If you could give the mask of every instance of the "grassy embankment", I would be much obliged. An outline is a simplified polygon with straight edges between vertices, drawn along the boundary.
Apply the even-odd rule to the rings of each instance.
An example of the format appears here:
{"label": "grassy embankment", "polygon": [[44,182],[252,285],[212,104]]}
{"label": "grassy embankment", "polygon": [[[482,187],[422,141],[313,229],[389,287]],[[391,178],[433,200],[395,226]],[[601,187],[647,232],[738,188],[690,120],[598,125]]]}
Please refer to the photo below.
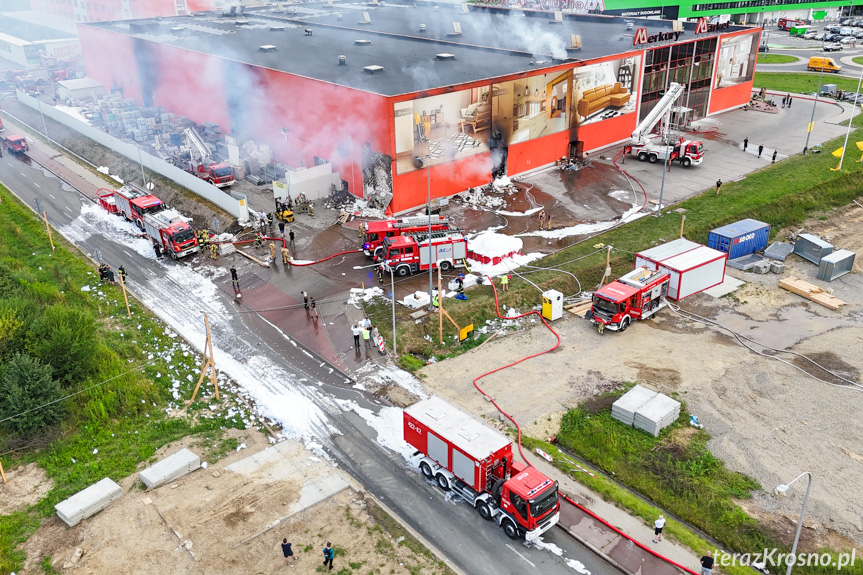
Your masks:
{"label": "grassy embankment", "polygon": [[[224,438],[223,428],[245,428],[242,417],[206,413],[210,392],[203,387],[195,404],[178,416],[197,379],[201,361],[196,353],[131,297],[132,319],[128,319],[119,286],[101,286],[92,265],[54,233],[55,250],[52,254],[45,231],[39,220],[4,188],[0,189],[0,378],[11,354],[67,353],[70,348],[88,352],[75,377],[63,384],[62,395],[74,395],[60,404],[65,408],[60,422],[25,438],[6,430],[0,432],[0,455],[8,475],[17,466],[36,462],[54,482],[52,490],[29,508],[0,517],[0,574],[20,570],[25,555],[15,547],[34,533],[43,518],[54,514],[54,504],[107,476],[118,482],[148,462],[158,448],[189,435],[202,459],[213,461],[233,446],[234,439]],[[30,335],[49,318],[57,318],[63,321],[37,341]],[[78,325],[91,326],[88,342],[80,342]],[[220,403],[221,413],[235,403],[232,395],[227,393]],[[55,374],[64,366],[52,366]],[[91,286],[91,291],[82,291],[82,286]],[[173,406],[171,417],[165,411]]]}
{"label": "grassy embankment", "polygon": [[795,62],[799,60],[797,57],[788,55],[778,54],[769,54],[759,53],[757,59],[757,64],[782,64]]}

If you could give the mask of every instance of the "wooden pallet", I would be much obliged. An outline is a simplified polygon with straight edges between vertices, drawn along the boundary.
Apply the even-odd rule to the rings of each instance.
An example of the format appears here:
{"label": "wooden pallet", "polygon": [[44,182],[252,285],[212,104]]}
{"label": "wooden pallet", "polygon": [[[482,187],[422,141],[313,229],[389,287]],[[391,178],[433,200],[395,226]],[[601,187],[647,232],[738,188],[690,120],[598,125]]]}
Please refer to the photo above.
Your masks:
{"label": "wooden pallet", "polygon": [[564,307],[566,310],[580,317],[585,317],[586,313],[591,309],[592,305],[592,301],[588,301]]}
{"label": "wooden pallet", "polygon": [[847,304],[845,302],[826,292],[822,288],[792,276],[780,280],[779,285],[783,288],[833,310],[838,310],[840,306]]}

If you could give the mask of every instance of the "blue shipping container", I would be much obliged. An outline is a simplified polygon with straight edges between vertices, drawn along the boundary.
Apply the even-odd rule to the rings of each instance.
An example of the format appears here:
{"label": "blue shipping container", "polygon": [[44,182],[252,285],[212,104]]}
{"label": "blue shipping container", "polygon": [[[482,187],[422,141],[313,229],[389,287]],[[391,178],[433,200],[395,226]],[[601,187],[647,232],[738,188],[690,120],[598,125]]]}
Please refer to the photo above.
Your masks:
{"label": "blue shipping container", "polygon": [[708,237],[708,247],[727,253],[729,259],[739,258],[765,249],[768,244],[770,228],[769,224],[752,219],[745,219],[711,231]]}

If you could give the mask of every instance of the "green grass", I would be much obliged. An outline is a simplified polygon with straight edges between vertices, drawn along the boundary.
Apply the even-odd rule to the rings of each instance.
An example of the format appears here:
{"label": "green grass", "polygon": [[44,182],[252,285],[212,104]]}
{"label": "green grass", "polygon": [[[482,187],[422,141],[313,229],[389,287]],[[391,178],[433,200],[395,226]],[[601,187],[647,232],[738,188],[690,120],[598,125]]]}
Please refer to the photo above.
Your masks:
{"label": "green grass", "polygon": [[856,64],[861,65],[863,65],[863,56],[858,56],[853,58],[852,57],[852,61]]}
{"label": "green grass", "polygon": [[770,54],[758,53],[757,63],[762,64],[784,64],[798,61],[800,59],[794,56],[778,54]]}
{"label": "green grass", "polygon": [[833,74],[825,71],[823,74],[813,73],[755,72],[754,77],[753,92],[763,87],[771,91],[806,94],[816,93],[819,87],[819,77],[821,77],[821,84],[836,84],[838,90],[857,92],[858,80]]}
{"label": "green grass", "polygon": [[[0,432],[0,451],[11,452],[2,460],[6,469],[36,461],[55,485],[39,502],[25,510],[0,517],[0,574],[20,570],[25,555],[16,547],[36,529],[43,518],[54,514],[53,504],[107,476],[118,481],[145,465],[160,447],[192,434],[211,462],[235,448],[236,441],[224,437],[224,428],[243,428],[244,405],[237,405],[241,414],[228,419],[224,414],[236,401],[228,392],[220,402],[210,401],[211,385],[207,382],[192,407],[184,411],[183,398],[189,398],[200,367],[200,357],[169,329],[130,297],[132,319],[128,319],[119,287],[100,286],[91,264],[55,233],[56,251],[52,252],[42,224],[4,188],[0,187],[0,318],[15,318],[0,325],[0,359],[18,351],[32,350],[27,341],[28,326],[39,319],[46,308],[58,304],[96,319],[93,360],[82,376],[68,383],[65,392],[78,394],[66,401],[66,415],[61,425],[26,440]],[[211,403],[217,406],[214,414],[204,410]],[[80,290],[87,284],[91,291]]]}

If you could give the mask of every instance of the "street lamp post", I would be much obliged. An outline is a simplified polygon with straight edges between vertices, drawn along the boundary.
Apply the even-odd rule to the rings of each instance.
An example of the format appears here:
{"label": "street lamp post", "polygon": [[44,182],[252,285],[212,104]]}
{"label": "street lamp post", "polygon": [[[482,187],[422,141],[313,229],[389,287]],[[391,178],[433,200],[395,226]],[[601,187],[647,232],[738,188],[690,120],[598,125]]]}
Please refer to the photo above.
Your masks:
{"label": "street lamp post", "polygon": [[43,125],[44,133],[47,139],[48,135],[47,127],[43,111],[42,112],[41,101],[37,96],[36,100],[37,100],[39,110]]}
{"label": "street lamp post", "polygon": [[141,168],[142,176],[142,182],[144,187],[146,187],[147,183],[144,169],[142,160],[142,156],[140,146],[135,141],[135,147],[137,148],[139,159],[139,163]]}
{"label": "street lamp post", "polygon": [[808,477],[808,482],[799,519],[790,555],[794,556],[795,560],[787,565],[786,575],[791,575],[793,565],[796,561],[796,551],[800,535],[804,517],[806,506],[808,499],[812,482],[812,476],[810,472],[806,471],[787,484],[781,484],[775,488],[776,494],[782,496],[790,487],[794,483],[805,475]]}
{"label": "street lamp post", "polygon": [[822,64],[821,69],[819,76],[819,81],[818,86],[814,100],[813,105],[810,121],[807,127],[807,134],[806,141],[804,147],[803,153],[806,154],[811,133],[814,128],[814,115],[821,89],[822,82],[823,76],[824,67]]}
{"label": "street lamp post", "polygon": [[432,254],[432,227],[431,206],[430,183],[430,168],[431,158],[429,154],[425,156],[427,168],[427,204],[428,226],[428,254],[429,276],[429,295],[430,299],[428,311],[434,311],[433,298],[433,277]]}
{"label": "street lamp post", "polygon": [[670,144],[668,140],[666,140],[666,156],[661,185],[656,217],[662,217],[662,201],[663,197],[664,185],[666,173],[670,168],[671,163],[670,156]]}

